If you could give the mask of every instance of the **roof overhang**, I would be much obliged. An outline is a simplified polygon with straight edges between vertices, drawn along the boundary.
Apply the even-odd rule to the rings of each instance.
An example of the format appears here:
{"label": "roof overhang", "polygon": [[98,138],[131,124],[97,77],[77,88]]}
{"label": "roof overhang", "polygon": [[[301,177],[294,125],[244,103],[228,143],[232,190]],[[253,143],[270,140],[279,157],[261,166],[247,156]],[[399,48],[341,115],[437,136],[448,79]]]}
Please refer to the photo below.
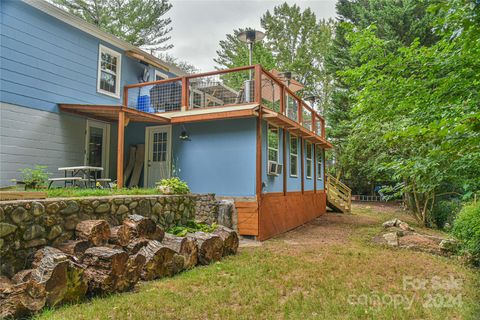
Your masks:
{"label": "roof overhang", "polygon": [[262,108],[262,115],[263,119],[270,123],[274,125],[285,129],[295,135],[302,137],[303,139],[319,145],[327,149],[334,146],[323,137],[316,134],[293,120],[282,114],[266,108]]}
{"label": "roof overhang", "polygon": [[118,121],[120,111],[124,111],[128,121],[135,122],[142,122],[162,124],[166,124],[170,123],[170,119],[164,117],[156,114],[147,113],[119,105],[93,105],[71,104],[60,104],[59,107],[62,111],[103,121],[114,122]]}

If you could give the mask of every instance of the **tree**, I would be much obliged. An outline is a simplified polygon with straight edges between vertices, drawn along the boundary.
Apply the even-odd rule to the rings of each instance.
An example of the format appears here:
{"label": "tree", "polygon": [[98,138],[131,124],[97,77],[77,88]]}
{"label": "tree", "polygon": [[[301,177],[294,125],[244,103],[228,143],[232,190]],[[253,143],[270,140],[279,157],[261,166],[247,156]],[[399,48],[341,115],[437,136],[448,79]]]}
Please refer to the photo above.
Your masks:
{"label": "tree", "polygon": [[55,4],[61,8],[77,16],[126,41],[136,46],[141,47],[152,52],[160,51],[164,51],[174,46],[166,43],[172,38],[168,35],[172,28],[170,27],[171,19],[163,16],[173,7],[167,0],[50,0]]}
{"label": "tree", "polygon": [[199,68],[187,61],[178,59],[167,53],[160,53],[162,54],[158,54],[158,58],[159,58],[169,63],[174,65],[183,71],[188,74],[192,74],[197,73],[201,70]]}
{"label": "tree", "polygon": [[371,30],[378,39],[385,40],[382,48],[386,52],[393,52],[399,48],[410,45],[416,41],[421,45],[431,46],[438,40],[438,36],[434,33],[432,23],[436,16],[427,9],[432,0],[355,0],[339,0],[336,6],[339,20],[335,30],[335,39],[326,61],[327,72],[333,78],[334,88],[331,97],[331,102],[326,109],[326,116],[329,127],[329,137],[335,142],[334,156],[337,161],[336,171],[341,172],[348,181],[352,183],[354,177],[356,181],[356,192],[367,192],[376,181],[389,181],[388,177],[375,170],[375,166],[370,165],[374,154],[365,154],[370,148],[362,148],[363,159],[370,159],[366,161],[356,161],[357,157],[345,153],[348,142],[352,134],[353,126],[352,110],[353,99],[356,91],[352,90],[340,74],[344,70],[362,65],[357,56],[351,54],[351,40],[346,36],[355,30],[364,30],[374,24],[376,28]]}
{"label": "tree", "polygon": [[345,35],[350,44],[349,54],[358,64],[337,73],[349,88],[352,104],[351,131],[345,145],[343,158],[348,160],[347,165],[364,167],[366,177],[370,174],[383,176],[402,184],[409,205],[415,217],[425,225],[432,225],[432,213],[435,203],[444,194],[459,193],[466,198],[479,189],[480,154],[480,95],[477,87],[480,82],[480,45],[478,35],[480,31],[479,14],[480,6],[468,0],[458,0],[430,7],[435,19],[431,26],[437,30],[438,41],[434,44],[421,44],[419,39],[392,51],[390,40],[381,39],[375,26],[362,29],[352,29]]}
{"label": "tree", "polygon": [[[321,110],[329,99],[331,79],[326,75],[324,68],[324,57],[329,49],[333,33],[334,22],[330,20],[317,21],[315,14],[309,9],[302,10],[296,5],[290,6],[286,3],[274,8],[273,12],[268,11],[261,17],[261,24],[267,33],[264,41],[256,43],[254,48],[253,63],[259,63],[267,69],[276,69],[280,71],[290,71],[298,75],[298,80],[306,86],[299,94],[304,95],[315,95],[321,97]],[[217,52],[217,57],[213,60],[222,68],[231,68],[239,66],[248,65],[248,51],[247,46],[236,38],[237,34],[244,29],[234,30],[233,34],[228,34],[225,40],[220,41],[220,48]]]}

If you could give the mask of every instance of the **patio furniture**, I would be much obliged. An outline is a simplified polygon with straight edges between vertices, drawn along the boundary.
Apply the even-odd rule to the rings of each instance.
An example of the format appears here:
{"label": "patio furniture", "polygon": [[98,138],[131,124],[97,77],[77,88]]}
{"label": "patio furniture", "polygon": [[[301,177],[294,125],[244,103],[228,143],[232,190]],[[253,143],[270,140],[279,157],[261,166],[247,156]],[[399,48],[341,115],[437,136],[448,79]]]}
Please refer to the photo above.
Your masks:
{"label": "patio furniture", "polygon": [[97,178],[97,173],[103,171],[103,167],[85,166],[75,166],[71,167],[62,167],[57,169],[60,171],[64,171],[64,178],[53,178],[47,179],[50,181],[49,188],[50,188],[53,182],[59,181],[63,181],[66,188],[68,184],[75,185],[75,182],[82,182],[85,187],[96,187],[97,182],[110,182],[112,179],[104,178]]}

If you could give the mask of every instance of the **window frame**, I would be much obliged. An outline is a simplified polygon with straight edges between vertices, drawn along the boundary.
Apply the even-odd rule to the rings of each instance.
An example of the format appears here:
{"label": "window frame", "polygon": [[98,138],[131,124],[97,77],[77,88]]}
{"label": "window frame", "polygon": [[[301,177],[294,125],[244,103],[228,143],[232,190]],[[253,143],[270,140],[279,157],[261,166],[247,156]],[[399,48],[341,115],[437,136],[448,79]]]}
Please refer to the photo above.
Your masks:
{"label": "window frame", "polygon": [[319,147],[316,147],[316,152],[317,156],[316,157],[317,175],[317,180],[323,180],[323,178],[324,172],[323,174],[324,168],[323,164],[324,158],[324,156],[323,149]]}
{"label": "window frame", "polygon": [[[312,179],[313,175],[313,170],[312,165],[313,161],[313,145],[311,142],[307,141],[305,143],[305,163],[306,167],[305,174],[306,179]],[[308,146],[310,146],[310,159],[308,156]],[[310,168],[310,175],[308,175],[308,168]],[[310,166],[309,164],[310,161]]]}
{"label": "window frame", "polygon": [[[278,165],[279,161],[280,141],[280,132],[279,128],[273,125],[268,123],[267,126],[267,158],[266,156],[267,162],[267,173],[268,171],[268,162],[271,161],[275,161]],[[277,144],[278,148],[275,148],[277,149],[271,147],[269,141],[269,132],[270,128],[274,128],[276,130],[277,134]],[[270,149],[275,150],[277,155],[276,160],[270,160]]]}
{"label": "window frame", "polygon": [[[120,97],[121,70],[122,62],[122,54],[112,49],[101,44],[99,44],[99,48],[97,74],[97,92],[111,97],[119,99]],[[110,92],[103,89],[101,89],[101,76],[102,72],[110,73],[109,71],[103,70],[101,65],[102,59],[102,53],[105,53],[117,58],[117,70],[115,74],[116,78],[115,93]]]}
{"label": "window frame", "polygon": [[[299,140],[298,136],[291,134],[290,133],[289,146],[289,176],[292,177],[298,178],[298,163],[299,149],[298,151],[299,145],[298,147]],[[295,174],[292,174],[291,165],[292,161],[292,157],[295,157],[296,167]],[[293,153],[292,150],[292,140],[295,140],[296,142],[296,153]]]}
{"label": "window frame", "polygon": [[[155,69],[154,76],[154,81],[156,81],[165,80],[169,78],[169,76],[165,73],[157,69]],[[157,79],[157,75],[163,78],[164,79]]]}

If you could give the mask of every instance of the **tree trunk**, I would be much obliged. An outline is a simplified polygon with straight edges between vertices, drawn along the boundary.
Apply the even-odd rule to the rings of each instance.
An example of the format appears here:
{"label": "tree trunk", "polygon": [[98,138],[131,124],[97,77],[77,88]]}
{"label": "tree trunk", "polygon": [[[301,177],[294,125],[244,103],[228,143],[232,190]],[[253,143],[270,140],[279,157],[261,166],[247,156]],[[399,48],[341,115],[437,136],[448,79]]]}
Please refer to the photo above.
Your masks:
{"label": "tree trunk", "polygon": [[110,228],[110,236],[108,242],[111,244],[120,245],[118,237],[118,231],[120,227],[121,226],[115,226]]}
{"label": "tree trunk", "polygon": [[86,240],[70,240],[66,242],[58,245],[57,244],[57,249],[67,254],[75,257],[81,259],[81,258],[86,250],[91,246],[90,242]]}
{"label": "tree trunk", "polygon": [[226,227],[222,226],[218,226],[217,230],[214,231],[213,234],[218,235],[223,241],[223,256],[230,255],[235,255],[237,252],[239,244],[239,239],[238,234],[234,231]]}
{"label": "tree trunk", "polygon": [[28,280],[20,283],[15,283],[4,277],[1,277],[0,282],[0,317],[1,319],[9,317],[19,318],[27,316],[32,313],[39,311],[44,307],[46,300],[45,286],[32,280]]}
{"label": "tree trunk", "polygon": [[147,246],[150,240],[146,239],[134,239],[126,246],[124,248],[130,256],[138,253],[143,247]]}
{"label": "tree trunk", "polygon": [[136,283],[140,280],[142,271],[144,266],[146,262],[146,257],[142,255],[136,254],[135,255],[129,256],[127,263],[125,275],[127,283],[128,283],[128,289],[130,289],[134,287]]}
{"label": "tree trunk", "polygon": [[162,229],[158,227],[152,219],[148,218],[139,215],[133,214],[135,215],[130,215],[124,220],[122,225],[117,229],[117,235],[118,243],[123,246],[127,246],[133,239],[142,238],[153,240],[162,241],[164,233]]}
{"label": "tree trunk", "polygon": [[166,233],[162,242],[162,243],[178,253],[184,256],[185,260],[184,267],[186,269],[190,269],[194,267],[198,264],[198,248],[194,238],[190,237],[178,237],[174,235]]}
{"label": "tree trunk", "polygon": [[76,226],[76,234],[79,239],[87,240],[91,242],[93,245],[98,246],[104,245],[110,238],[110,228],[108,224],[105,220],[85,220],[80,222]]}
{"label": "tree trunk", "polygon": [[207,265],[213,262],[219,261],[223,254],[223,242],[219,236],[202,232],[195,232],[192,236],[195,238],[198,246],[198,257],[199,263],[203,265]]}
{"label": "tree trunk", "polygon": [[143,268],[141,276],[143,280],[151,280],[167,276],[172,276],[177,266],[175,265],[176,261],[174,259],[175,251],[155,240],[151,240],[149,243],[138,252],[138,255],[142,255],[146,258],[146,262]]}
{"label": "tree trunk", "polygon": [[32,280],[39,282],[44,282],[47,295],[46,306],[54,306],[63,302],[74,302],[80,300],[85,296],[87,289],[87,280],[83,277],[84,271],[84,267],[73,261],[73,257],[70,257],[58,249],[50,247],[44,247],[36,252],[34,258],[32,265],[36,272],[29,273]]}
{"label": "tree trunk", "polygon": [[127,253],[122,250],[105,247],[94,247],[86,250],[84,255],[82,261],[86,266],[85,275],[88,281],[89,292],[94,293],[110,293],[123,291],[130,287],[131,285],[125,275],[129,258]]}

